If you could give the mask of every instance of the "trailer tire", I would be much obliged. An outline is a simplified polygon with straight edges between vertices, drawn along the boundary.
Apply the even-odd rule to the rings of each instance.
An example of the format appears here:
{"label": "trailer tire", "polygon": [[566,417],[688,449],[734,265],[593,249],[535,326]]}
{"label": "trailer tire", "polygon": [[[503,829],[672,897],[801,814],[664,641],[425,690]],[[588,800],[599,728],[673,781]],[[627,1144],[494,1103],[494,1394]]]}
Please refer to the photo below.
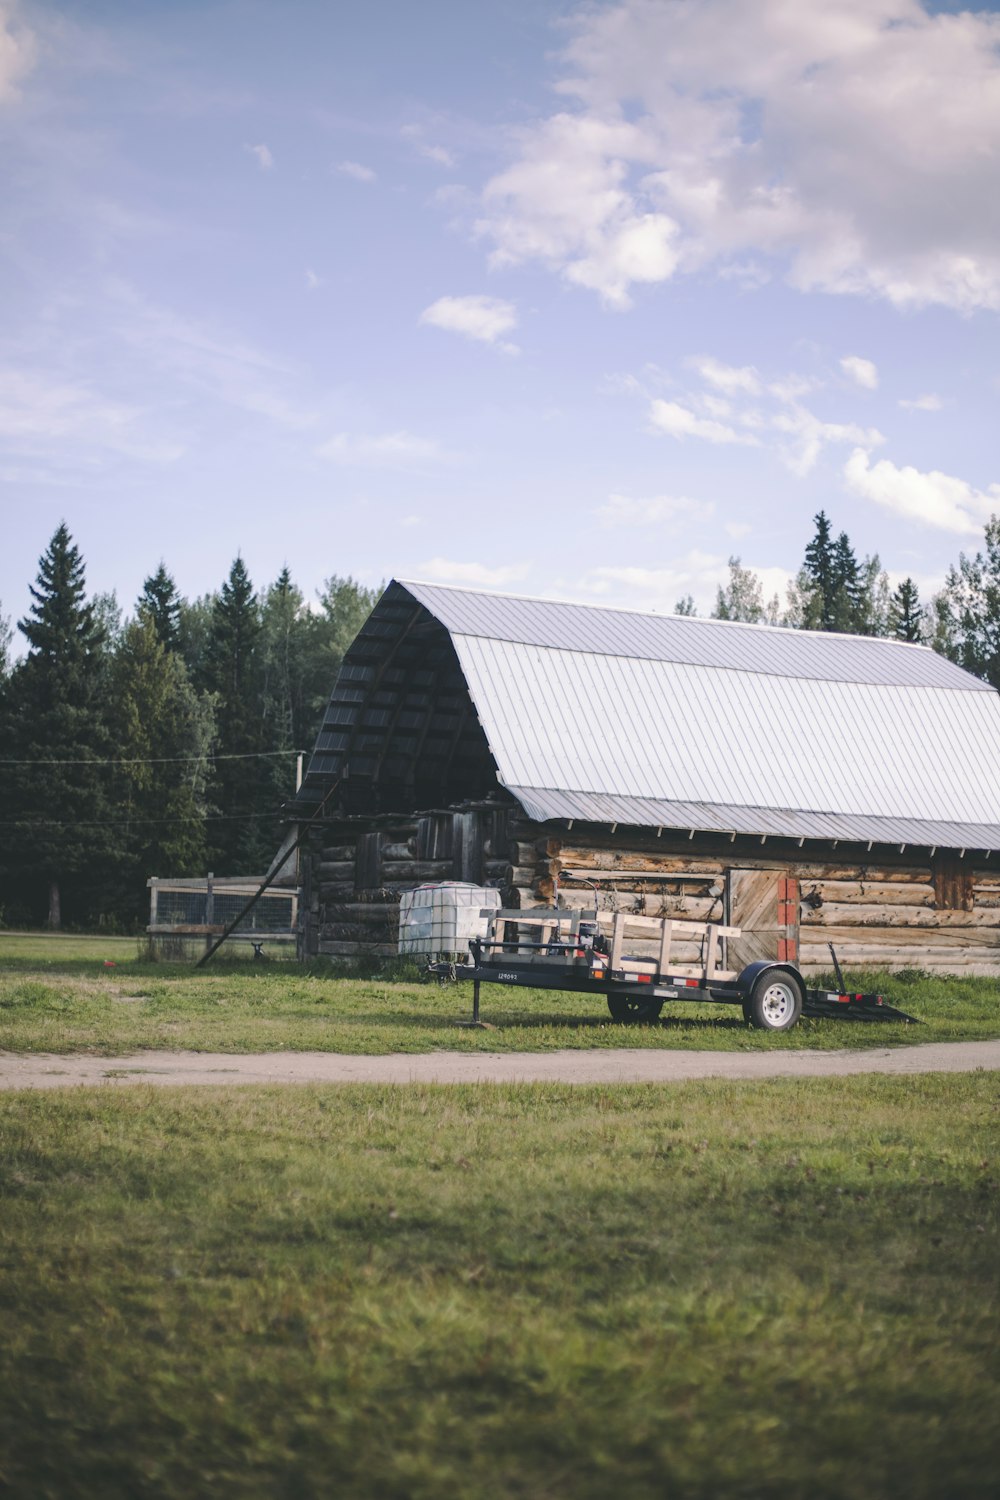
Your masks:
{"label": "trailer tire", "polygon": [[758,976],[746,1001],[744,1013],[749,1009],[749,1020],[756,1028],[772,1031],[786,1031],[795,1025],[801,1016],[804,998],[802,987],[796,976],[791,971],[769,969]]}
{"label": "trailer tire", "polygon": [[654,1022],[658,1020],[663,1007],[663,1001],[652,997],[644,997],[608,994],[607,999],[609,1011],[614,1021],[623,1023]]}

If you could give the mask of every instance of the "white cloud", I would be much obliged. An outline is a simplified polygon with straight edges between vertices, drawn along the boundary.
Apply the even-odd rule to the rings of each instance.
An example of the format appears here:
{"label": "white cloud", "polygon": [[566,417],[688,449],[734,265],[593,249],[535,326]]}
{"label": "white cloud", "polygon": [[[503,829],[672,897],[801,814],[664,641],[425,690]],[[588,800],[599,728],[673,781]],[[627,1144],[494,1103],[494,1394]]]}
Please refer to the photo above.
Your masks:
{"label": "white cloud", "polygon": [[248,145],[245,147],[251,154],[255,156],[262,171],[268,171],[272,169],[274,165],[274,158],[272,153],[266,144]]}
{"label": "white cloud", "polygon": [[976,490],[965,481],[938,471],[923,472],[909,466],[899,468],[886,459],[870,466],[868,453],[858,448],[847,461],[844,472],[848,487],[853,492],[907,519],[929,526],[963,534],[980,534],[990,515],[1000,509],[1000,484],[990,485],[986,491]]}
{"label": "white cloud", "polygon": [[414,123],[403,125],[400,132],[403,137],[412,141],[420,155],[425,159],[445,167],[450,168],[454,166],[456,160],[452,152],[446,148],[436,144],[426,142],[423,138],[424,130],[422,126]]}
{"label": "white cloud", "polygon": [[437,440],[424,438],[404,430],[381,434],[351,434],[344,432],[337,433],[315,450],[320,456],[346,466],[411,469],[450,461],[452,457]]}
{"label": "white cloud", "polygon": [[873,390],[877,389],[879,382],[877,366],[871,361],[859,356],[852,355],[843,357],[840,361],[840,367],[850,379],[860,387],[866,389]]}
{"label": "white cloud", "polygon": [[995,165],[1000,146],[1000,17],[994,11],[931,12],[916,0],[684,0],[620,0],[578,9],[560,83],[565,107],[519,135],[518,157],[485,186],[479,232],[490,239],[497,264],[539,261],[617,306],[626,306],[632,287],[712,264],[720,273],[778,270],[798,289],[880,296],[898,305],[943,304],[957,309],[1000,308],[1000,236],[997,231]]}
{"label": "white cloud", "polygon": [[[696,438],[716,444],[774,448],[783,463],[800,478],[813,470],[825,446],[848,444],[872,449],[885,442],[881,432],[852,423],[825,420],[800,402],[799,395],[812,388],[815,382],[792,374],[776,382],[766,382],[754,366],[731,367],[706,354],[685,360],[686,365],[695,369],[712,389],[688,390],[680,401],[650,396],[647,386],[634,377],[618,377],[606,387],[647,400],[651,430],[679,439]],[[658,369],[647,367],[655,377],[653,384],[662,383]]]}
{"label": "white cloud", "polygon": [[419,148],[420,154],[426,159],[443,166],[450,168],[455,165],[455,158],[452,152],[441,146],[430,144],[421,144]]}
{"label": "white cloud", "polygon": [[55,377],[47,372],[0,368],[0,439],[8,453],[62,463],[67,461],[93,463],[110,454],[157,464],[175,461],[184,451],[178,444],[151,436],[148,414],[140,408],[95,392],[90,385]]}
{"label": "white cloud", "polygon": [[359,182],[368,183],[374,182],[377,177],[376,171],[365,165],[351,160],[345,160],[340,162],[337,168],[338,172]]}
{"label": "white cloud", "polygon": [[229,333],[148,302],[126,285],[113,286],[107,320],[109,327],[127,347],[138,352],[147,367],[168,375],[176,386],[196,394],[202,406],[206,400],[217,401],[257,416],[293,432],[313,427],[319,418],[293,387],[293,371],[252,346],[232,338]]}
{"label": "white cloud", "polygon": [[596,290],[610,306],[628,307],[630,283],[656,282],[672,276],[678,260],[674,242],[679,228],[669,216],[646,209],[638,211],[624,186],[627,170],[620,156],[634,156],[642,152],[641,134],[626,123],[559,114],[526,138],[522,159],[487,185],[484,196],[488,215],[477,223],[477,230],[495,240],[492,262],[499,267],[537,258],[562,272],[570,282]]}
{"label": "white cloud", "polygon": [[761,383],[757,370],[752,366],[736,367],[725,364],[710,356],[697,356],[687,362],[702,376],[703,380],[729,395],[740,393],[755,395],[761,392]]}
{"label": "white cloud", "polygon": [[9,102],[16,97],[18,84],[34,65],[37,54],[35,38],[32,32],[16,20],[15,6],[0,0],[0,103]]}
{"label": "white cloud", "polygon": [[610,528],[650,526],[666,522],[704,520],[710,519],[716,510],[713,503],[680,496],[659,496],[647,498],[632,498],[614,492],[604,504],[596,508],[595,513],[602,526]]}
{"label": "white cloud", "polygon": [[787,410],[774,415],[770,424],[777,432],[787,435],[791,441],[780,444],[779,453],[788,468],[801,478],[813,469],[824,446],[840,444],[859,444],[868,449],[879,446],[886,440],[876,428],[866,429],[853,424],[824,421],[799,403],[792,403]]}
{"label": "white cloud", "polygon": [[323,279],[311,269],[307,268],[305,272],[305,278],[306,286],[309,291],[315,291],[325,284]]}
{"label": "white cloud", "polygon": [[[420,314],[420,323],[455,332],[479,341],[493,344],[517,325],[517,313],[513,303],[494,297],[483,295],[447,296],[438,299]],[[501,347],[507,352],[515,352],[515,346],[502,342]]]}
{"label": "white cloud", "polygon": [[901,408],[910,410],[925,411],[941,411],[943,403],[940,397],[933,393],[929,393],[912,399],[901,398],[898,403]]}
{"label": "white cloud", "polygon": [[738,431],[734,428],[711,418],[703,418],[678,403],[656,398],[650,404],[649,417],[654,428],[678,439],[696,437],[715,444],[735,444],[759,446],[759,439],[751,433]]}
{"label": "white cloud", "polygon": [[454,561],[437,556],[419,565],[418,571],[421,578],[440,582],[490,587],[499,587],[524,580],[530,570],[530,563],[521,563],[492,567],[476,562]]}

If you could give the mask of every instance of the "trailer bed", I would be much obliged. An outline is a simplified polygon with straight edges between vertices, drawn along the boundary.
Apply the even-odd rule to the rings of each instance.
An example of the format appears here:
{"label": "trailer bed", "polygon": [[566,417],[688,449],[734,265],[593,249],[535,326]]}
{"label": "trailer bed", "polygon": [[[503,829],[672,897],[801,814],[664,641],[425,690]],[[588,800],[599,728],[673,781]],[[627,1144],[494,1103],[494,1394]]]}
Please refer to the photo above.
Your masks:
{"label": "trailer bed", "polygon": [[[801,1015],[869,1020],[916,1020],[888,1003],[882,995],[808,988],[799,970],[788,961],[759,960],[738,973],[724,968],[726,938],[742,936],[740,929],[717,924],[642,917],[619,913],[609,919],[596,912],[535,909],[524,911],[501,909],[481,913],[490,920],[486,937],[472,940],[469,963],[434,963],[429,970],[438,975],[473,981],[473,1024],[480,1023],[480,990],[482,983],[585,994],[605,999],[613,1019],[624,1021],[656,1020],[666,1001],[691,1001],[740,1006],[746,1020],[764,1029],[787,1030]],[[680,935],[690,944],[692,929],[701,939],[701,960],[697,965],[669,963],[673,942]],[[624,943],[638,930],[643,942],[656,950],[656,958],[627,956]]]}

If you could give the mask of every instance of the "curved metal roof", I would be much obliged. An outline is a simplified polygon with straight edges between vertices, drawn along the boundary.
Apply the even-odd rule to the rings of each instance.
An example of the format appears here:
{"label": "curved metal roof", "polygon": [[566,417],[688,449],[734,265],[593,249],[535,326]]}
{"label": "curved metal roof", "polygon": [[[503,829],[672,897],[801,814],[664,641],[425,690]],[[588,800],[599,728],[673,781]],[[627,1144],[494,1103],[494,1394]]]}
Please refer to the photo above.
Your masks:
{"label": "curved metal roof", "polygon": [[419,583],[398,584],[444,626],[451,638],[501,782],[536,819],[564,818],[799,837],[1000,849],[1000,694],[928,649],[891,641],[742,625],[505,596]]}

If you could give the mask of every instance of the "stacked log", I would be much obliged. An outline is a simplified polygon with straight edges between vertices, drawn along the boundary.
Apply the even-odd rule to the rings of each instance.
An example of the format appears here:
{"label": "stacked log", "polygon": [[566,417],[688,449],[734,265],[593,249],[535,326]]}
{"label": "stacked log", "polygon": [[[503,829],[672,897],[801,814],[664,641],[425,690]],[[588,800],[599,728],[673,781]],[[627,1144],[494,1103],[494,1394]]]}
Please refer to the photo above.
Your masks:
{"label": "stacked log", "polygon": [[[829,971],[831,941],[843,966],[915,967],[941,972],[1000,973],[1000,868],[971,864],[961,884],[962,903],[948,904],[951,886],[935,880],[932,858],[879,850],[876,863],[864,863],[856,848],[821,858],[807,851],[778,852],[777,848],[700,839],[696,849],[676,833],[657,838],[655,831],[583,832],[583,837],[558,837],[528,819],[513,817],[502,838],[488,831],[483,845],[483,881],[501,890],[504,904],[525,909],[557,903],[564,908],[590,908],[697,921],[722,920],[728,869],[773,869],[800,881],[800,965],[806,973]],[[357,834],[343,827],[315,852],[302,902],[309,913],[306,950],[340,956],[395,953],[399,894],[420,884],[455,879],[453,858],[420,858],[417,819],[413,817],[381,831],[378,852],[379,886],[357,891]],[[676,956],[686,962],[697,962],[695,947]],[[444,852],[446,838],[423,845]]]}

